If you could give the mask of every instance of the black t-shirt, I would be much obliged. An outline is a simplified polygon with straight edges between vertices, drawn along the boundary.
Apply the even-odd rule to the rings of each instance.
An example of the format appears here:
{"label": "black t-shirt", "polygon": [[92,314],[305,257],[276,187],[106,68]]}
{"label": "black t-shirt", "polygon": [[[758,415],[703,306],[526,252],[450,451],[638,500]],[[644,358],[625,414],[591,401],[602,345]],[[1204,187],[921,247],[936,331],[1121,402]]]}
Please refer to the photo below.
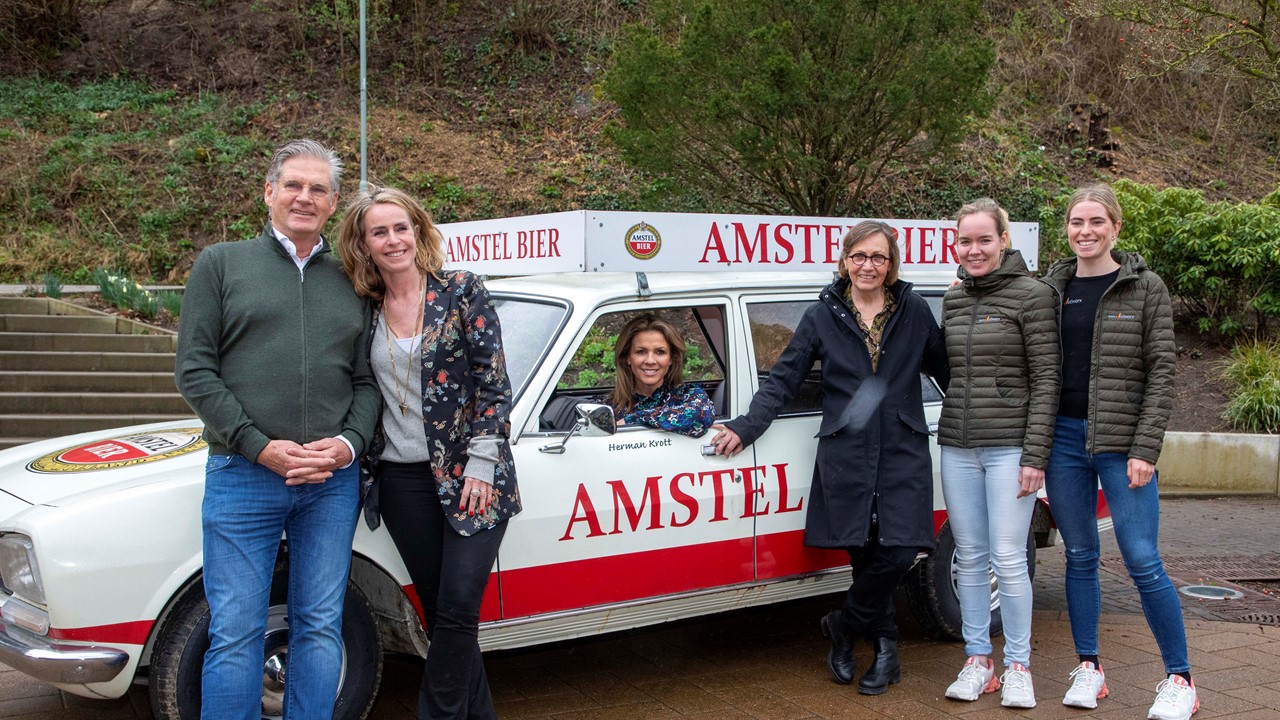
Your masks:
{"label": "black t-shirt", "polygon": [[1088,409],[1088,397],[1093,337],[1098,307],[1103,293],[1118,279],[1119,269],[1105,275],[1089,277],[1074,277],[1068,282],[1064,295],[1061,319],[1062,361],[1061,392],[1058,413],[1069,417],[1086,418]]}

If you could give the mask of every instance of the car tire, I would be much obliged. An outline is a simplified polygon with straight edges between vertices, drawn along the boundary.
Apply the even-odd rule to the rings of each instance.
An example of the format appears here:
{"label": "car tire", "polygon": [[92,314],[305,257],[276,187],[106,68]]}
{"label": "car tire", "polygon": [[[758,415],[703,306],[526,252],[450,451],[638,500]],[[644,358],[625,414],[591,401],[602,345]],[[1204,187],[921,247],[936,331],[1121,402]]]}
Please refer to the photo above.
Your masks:
{"label": "car tire", "polygon": [[[204,656],[209,646],[210,611],[201,585],[197,583],[177,605],[167,618],[157,638],[150,667],[149,692],[153,713],[157,720],[196,720],[200,717],[201,679]],[[344,672],[333,716],[334,720],[363,720],[372,708],[382,675],[382,648],[372,608],[364,595],[354,583],[348,581],[343,616]],[[287,571],[279,568],[273,580],[265,653],[276,656],[287,638],[286,592]],[[282,686],[270,688],[264,678],[263,718],[279,718]]]}
{"label": "car tire", "polygon": [[[915,617],[927,634],[938,639],[963,640],[961,612],[955,582],[955,543],[949,522],[944,522],[937,536],[937,551],[914,566],[904,583],[909,604]],[[992,582],[990,634],[994,637],[1003,631],[995,580],[992,573]],[[1033,579],[1035,572],[1036,544],[1034,535],[1029,529],[1026,544],[1029,576]]]}

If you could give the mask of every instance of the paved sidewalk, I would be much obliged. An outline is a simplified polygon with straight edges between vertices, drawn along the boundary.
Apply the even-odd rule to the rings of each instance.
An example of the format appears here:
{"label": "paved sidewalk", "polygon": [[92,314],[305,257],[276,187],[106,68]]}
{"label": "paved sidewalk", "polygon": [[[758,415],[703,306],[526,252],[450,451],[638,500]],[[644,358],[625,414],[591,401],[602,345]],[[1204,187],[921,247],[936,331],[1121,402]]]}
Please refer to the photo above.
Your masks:
{"label": "paved sidewalk", "polygon": [[[942,693],[963,662],[963,645],[928,640],[903,612],[903,681],[881,697],[866,697],[828,680],[823,662],[826,647],[817,630],[817,619],[837,599],[822,597],[527,650],[492,653],[486,657],[500,716],[505,719],[618,720],[674,718],[788,720],[825,717],[833,720],[1041,718],[1143,718],[1163,673],[1156,648],[1117,556],[1113,535],[1104,536],[1102,659],[1112,694],[1093,712],[1062,707],[1060,700],[1076,663],[1061,590],[1062,548],[1041,549],[1037,559],[1032,667],[1039,706],[1018,712],[1000,707],[997,693],[970,704],[946,700]],[[1233,614],[1228,603],[1183,598],[1193,670],[1203,703],[1197,719],[1280,720],[1280,626],[1215,619]],[[1163,499],[1162,546],[1168,567],[1183,573],[1190,559],[1223,558],[1222,567],[1236,567],[1242,558],[1264,568],[1280,551],[1280,498]],[[90,701],[66,695],[10,670],[0,670],[0,718],[151,718],[144,687],[117,701]],[[388,658],[381,692],[371,717],[381,720],[413,719],[421,662],[415,658]],[[1233,584],[1207,576],[1175,577],[1180,581]],[[868,649],[858,647],[858,672],[866,666]]]}

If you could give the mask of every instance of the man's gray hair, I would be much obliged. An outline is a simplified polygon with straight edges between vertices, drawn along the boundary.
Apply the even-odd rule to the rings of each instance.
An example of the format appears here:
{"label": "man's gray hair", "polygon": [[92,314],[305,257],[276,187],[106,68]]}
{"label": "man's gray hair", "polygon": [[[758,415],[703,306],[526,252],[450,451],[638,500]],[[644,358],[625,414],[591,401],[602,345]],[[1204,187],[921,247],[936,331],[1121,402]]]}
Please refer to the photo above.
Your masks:
{"label": "man's gray hair", "polygon": [[337,193],[344,165],[333,150],[314,140],[308,139],[295,139],[277,148],[273,154],[266,176],[266,181],[273,185],[277,184],[281,173],[282,165],[289,159],[300,156],[313,157],[327,162],[330,168],[331,192]]}

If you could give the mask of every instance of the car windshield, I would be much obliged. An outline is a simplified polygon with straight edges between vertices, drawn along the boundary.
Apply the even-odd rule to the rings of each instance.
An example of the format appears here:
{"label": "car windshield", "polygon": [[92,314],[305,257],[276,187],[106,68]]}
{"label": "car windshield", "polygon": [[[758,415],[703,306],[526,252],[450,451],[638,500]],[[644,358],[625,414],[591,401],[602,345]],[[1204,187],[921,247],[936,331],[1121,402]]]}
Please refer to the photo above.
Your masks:
{"label": "car windshield", "polygon": [[507,368],[514,396],[519,397],[525,385],[555,337],[564,319],[567,308],[562,305],[522,298],[495,296],[494,300],[500,321]]}

